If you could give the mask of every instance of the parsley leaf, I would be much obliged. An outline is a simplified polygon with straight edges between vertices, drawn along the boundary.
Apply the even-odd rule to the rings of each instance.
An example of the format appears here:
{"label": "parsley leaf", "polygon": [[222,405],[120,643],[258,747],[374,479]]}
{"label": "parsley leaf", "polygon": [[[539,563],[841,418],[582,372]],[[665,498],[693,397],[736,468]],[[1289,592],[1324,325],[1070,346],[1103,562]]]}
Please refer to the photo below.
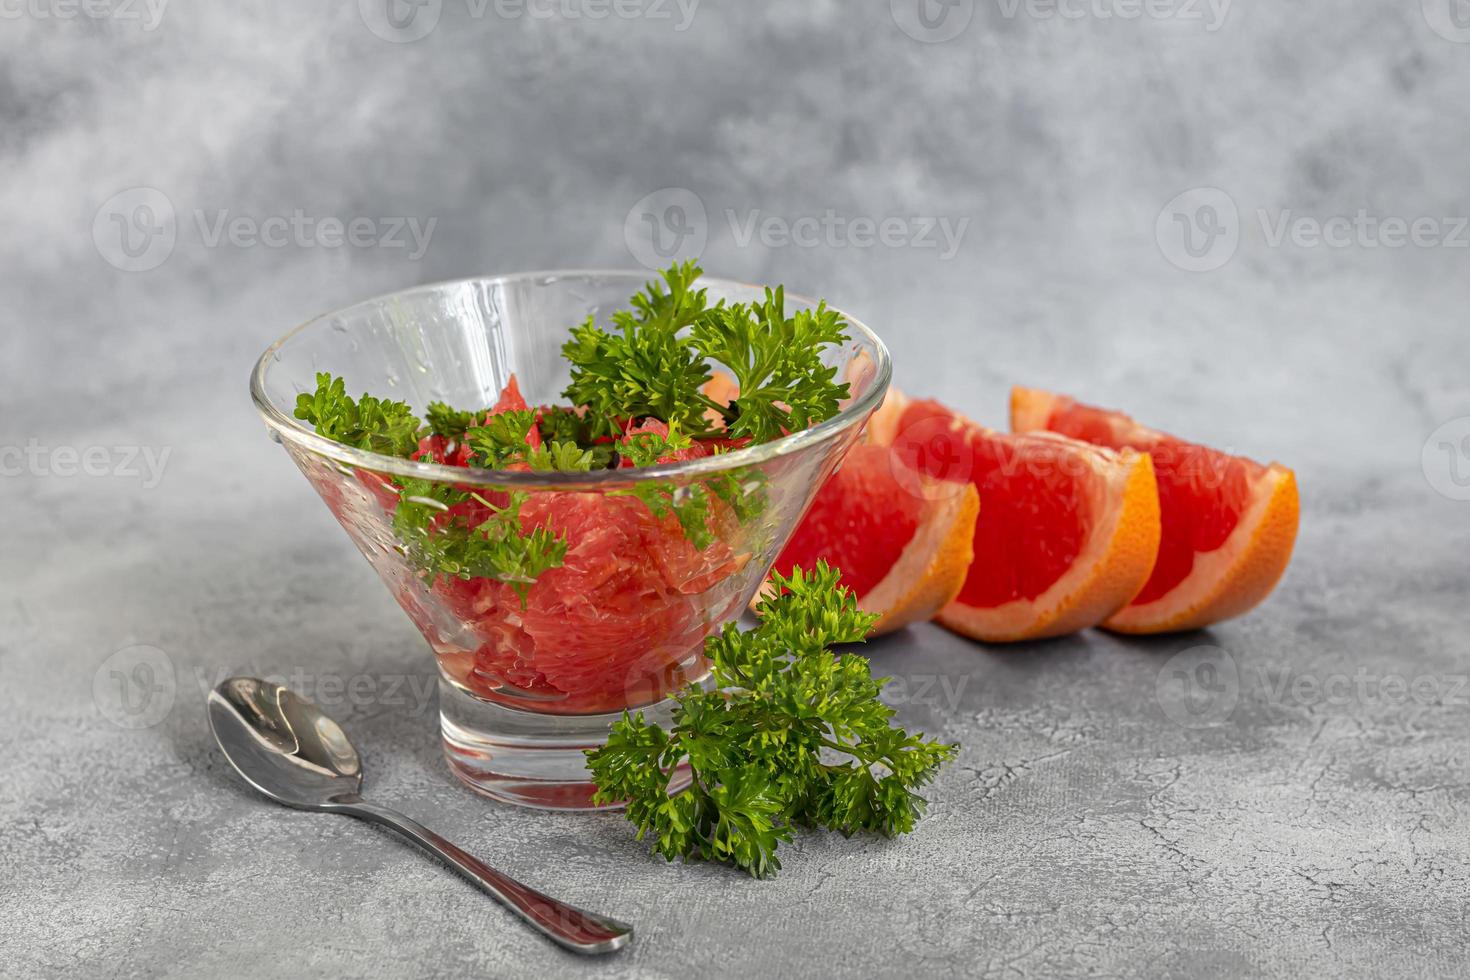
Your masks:
{"label": "parsley leaf", "polygon": [[668,483],[639,483],[626,490],[611,491],[617,495],[630,495],[639,498],[655,517],[661,519],[673,514],[678,521],[683,535],[696,550],[702,550],[713,544],[715,536],[710,526],[709,493],[703,485],[696,483],[683,488]]}
{"label": "parsley leaf", "polygon": [[843,319],[823,303],[814,310],[801,310],[788,318],[785,313],[784,289],[766,290],[764,303],[715,307],[694,324],[691,341],[700,354],[724,364],[734,375],[740,391],[731,407],[736,414],[728,429],[730,438],[748,436],[758,442],[771,440],[833,417],[850,390],[848,384],[833,382],[838,368],[825,365],[821,359],[823,348],[847,341]]}
{"label": "parsley leaf", "polygon": [[[496,505],[470,490],[420,479],[396,479],[400,498],[393,515],[393,526],[404,553],[430,583],[440,577],[489,578],[511,585],[524,604],[530,587],[544,571],[563,565],[568,543],[545,528],[522,529],[519,514],[528,494],[522,490],[506,493],[504,504]],[[295,416],[314,425],[319,433],[348,445],[392,455],[409,456],[425,430],[408,405],[365,396],[356,401],[346,395],[343,379],[320,373],[314,395],[300,394]],[[476,424],[479,413],[457,411],[437,402],[428,407],[430,433],[465,440],[475,452],[477,464],[494,469],[519,461],[535,469],[577,470],[590,468],[593,458],[572,443],[554,443],[533,449],[525,441],[535,419],[534,411],[502,412]]]}
{"label": "parsley leaf", "polygon": [[693,261],[675,265],[662,274],[666,287],[654,281],[630,301],[634,309],[613,314],[613,331],[604,331],[591,316],[572,332],[572,339],[563,346],[563,354],[572,366],[571,381],[562,394],[576,405],[584,406],[593,435],[619,436],[626,421],[651,416],[700,435],[708,429],[702,413],[715,405],[700,392],[711,376],[708,364],[680,333],[706,312],[706,291],[692,289],[702,271]]}
{"label": "parsley leaf", "polygon": [[526,461],[533,471],[588,472],[594,467],[595,459],[593,452],[581,449],[575,442],[554,441],[546,443],[526,453]]}
{"label": "parsley leaf", "polygon": [[406,403],[384,400],[365,394],[356,401],[346,394],[344,379],[325,373],[318,373],[315,393],[298,395],[294,416],[313,425],[318,433],[345,445],[387,455],[407,457],[418,447],[420,422]]}
{"label": "parsley leaf", "polygon": [[[523,532],[519,520],[520,509],[528,495],[522,491],[508,493],[506,504],[497,506],[477,494],[424,480],[409,479],[402,482],[400,502],[394,513],[393,527],[408,556],[429,582],[441,577],[496,579],[511,586],[524,604],[530,587],[541,574],[564,563],[568,543],[542,527]],[[468,503],[479,503],[483,519],[476,521],[463,516]]]}
{"label": "parsley leaf", "polygon": [[660,459],[691,446],[693,440],[679,430],[678,422],[669,423],[667,434],[661,434],[655,431],[640,431],[629,433],[618,445],[619,454],[636,467],[644,467],[656,465]]}
{"label": "parsley leaf", "polygon": [[[707,413],[712,409],[725,424],[725,437],[768,441],[835,416],[850,387],[834,382],[837,369],[822,362],[822,351],[847,340],[843,318],[824,304],[786,316],[784,289],[766,290],[763,302],[709,305],[705,290],[693,288],[702,271],[694,262],[673,265],[630,302],[634,309],[613,314],[613,330],[602,330],[591,317],[574,330],[562,353],[572,366],[571,381],[562,394],[583,407],[593,435],[616,435],[629,420],[655,417],[696,437],[713,432]],[[728,406],[718,404],[702,392],[712,376],[711,361],[726,365],[739,384],[739,396]]]}
{"label": "parsley leaf", "polygon": [[472,463],[478,467],[488,469],[501,469],[513,462],[523,462],[528,449],[527,439],[536,420],[534,410],[504,410],[487,417],[483,424],[466,429],[463,439],[473,452]]}
{"label": "parsley leaf", "polygon": [[[847,834],[868,830],[891,836],[912,830],[925,805],[917,792],[958,748],[892,726],[893,710],[877,699],[885,679],[873,679],[866,659],[850,654],[835,655],[828,647],[864,640],[876,617],[859,610],[853,593],[839,585],[839,573],[820,561],[813,572],[773,577],[778,593],[758,605],[759,626],[745,633],[732,624],[706,641],[715,689],[690,688],[678,695],[670,732],[625,711],[605,746],[587,753],[599,803],[626,802],[626,816],[664,857],[722,861],[762,878],[780,869],[777,849],[800,826],[821,827]],[[681,766],[693,777],[688,789],[670,797],[668,784]]]}
{"label": "parsley leaf", "polygon": [[426,410],[426,420],[432,435],[458,440],[462,438],[466,430],[479,424],[478,420],[487,413],[483,411],[478,413],[471,411],[454,409],[442,402],[430,402]]}

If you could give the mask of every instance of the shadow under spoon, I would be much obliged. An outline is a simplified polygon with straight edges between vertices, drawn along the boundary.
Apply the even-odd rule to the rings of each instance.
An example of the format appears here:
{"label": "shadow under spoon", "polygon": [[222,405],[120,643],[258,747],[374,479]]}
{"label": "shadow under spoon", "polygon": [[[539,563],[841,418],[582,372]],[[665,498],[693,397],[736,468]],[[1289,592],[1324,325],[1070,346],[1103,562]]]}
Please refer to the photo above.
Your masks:
{"label": "shadow under spoon", "polygon": [[361,799],[362,770],[360,757],[339,725],[312,703],[280,685],[253,678],[238,677],[221,682],[208,696],[208,713],[212,731],[227,760],[250,785],[272,799],[290,807],[355,816],[389,828],[437,856],[558,945],[580,954],[604,954],[621,948],[631,940],[634,928],[618,920],[590,913],[547,896],[498,871],[406,816]]}

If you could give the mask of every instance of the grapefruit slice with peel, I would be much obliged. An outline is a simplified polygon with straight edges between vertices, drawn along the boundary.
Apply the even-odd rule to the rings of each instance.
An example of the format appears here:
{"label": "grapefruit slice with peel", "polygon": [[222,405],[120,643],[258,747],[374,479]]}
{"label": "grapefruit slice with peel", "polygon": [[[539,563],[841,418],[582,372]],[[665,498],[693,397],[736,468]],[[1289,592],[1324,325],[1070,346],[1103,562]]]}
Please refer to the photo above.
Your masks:
{"label": "grapefruit slice with peel", "polygon": [[1048,430],[1107,447],[1148,452],[1153,458],[1158,480],[1163,532],[1158,559],[1149,582],[1131,604],[1107,620],[1105,627],[1123,633],[1154,633],[1196,629],[1249,611],[1267,597],[1282,576],[1291,558],[1299,522],[1299,498],[1294,472],[1278,464],[1265,465],[1185,441],[1140,425],[1127,415],[1080,404],[1068,397],[1018,386],[1011,394],[1011,427],[1018,432]]}
{"label": "grapefruit slice with peel", "polygon": [[795,566],[810,570],[820,558],[841,571],[842,584],[852,589],[862,610],[880,614],[873,635],[894,631],[912,623],[930,619],[959,592],[972,558],[973,530],[980,507],[978,493],[970,486],[944,488],[928,477],[906,471],[889,448],[859,443],[851,449],[839,468],[819,490],[809,510],[775,562],[774,571],[788,575]]}
{"label": "grapefruit slice with peel", "polygon": [[893,451],[904,465],[935,479],[974,488],[983,504],[973,534],[974,559],[959,594],[938,613],[938,621],[958,634],[989,642],[1008,642],[1060,636],[1096,625],[1124,608],[1149,578],[1161,535],[1157,492],[1150,456],[1131,450],[1114,451],[1053,434],[1016,435],[990,431],[934,401],[910,401],[899,394],[880,413],[868,436],[875,442],[891,440]]}

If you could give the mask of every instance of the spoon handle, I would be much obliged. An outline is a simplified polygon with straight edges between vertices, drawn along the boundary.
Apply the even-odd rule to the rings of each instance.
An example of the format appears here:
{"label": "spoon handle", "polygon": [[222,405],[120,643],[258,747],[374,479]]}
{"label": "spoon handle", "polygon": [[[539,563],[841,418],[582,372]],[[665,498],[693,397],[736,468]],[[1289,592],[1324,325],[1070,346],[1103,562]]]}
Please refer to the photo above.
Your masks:
{"label": "spoon handle", "polygon": [[448,864],[557,944],[576,953],[597,954],[615,951],[631,940],[634,928],[615,919],[590,913],[547,896],[492,868],[475,857],[417,822],[393,810],[353,797],[338,798],[332,809],[390,828]]}

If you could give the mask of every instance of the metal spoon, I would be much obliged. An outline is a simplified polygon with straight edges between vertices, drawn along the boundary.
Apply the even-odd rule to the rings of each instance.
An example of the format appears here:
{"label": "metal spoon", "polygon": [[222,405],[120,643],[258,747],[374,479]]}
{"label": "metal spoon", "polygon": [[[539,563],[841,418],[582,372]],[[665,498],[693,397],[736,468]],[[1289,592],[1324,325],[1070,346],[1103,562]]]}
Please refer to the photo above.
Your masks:
{"label": "metal spoon", "polygon": [[226,758],[249,784],[275,801],[295,808],[347,814],[391,828],[451,866],[557,944],[581,955],[613,952],[630,942],[634,928],[617,920],[589,913],[551,898],[500,873],[418,823],[387,808],[364,801],[359,795],[362,779],[360,757],[341,728],[312,703],[279,685],[243,676],[221,682],[208,697],[210,726]]}

